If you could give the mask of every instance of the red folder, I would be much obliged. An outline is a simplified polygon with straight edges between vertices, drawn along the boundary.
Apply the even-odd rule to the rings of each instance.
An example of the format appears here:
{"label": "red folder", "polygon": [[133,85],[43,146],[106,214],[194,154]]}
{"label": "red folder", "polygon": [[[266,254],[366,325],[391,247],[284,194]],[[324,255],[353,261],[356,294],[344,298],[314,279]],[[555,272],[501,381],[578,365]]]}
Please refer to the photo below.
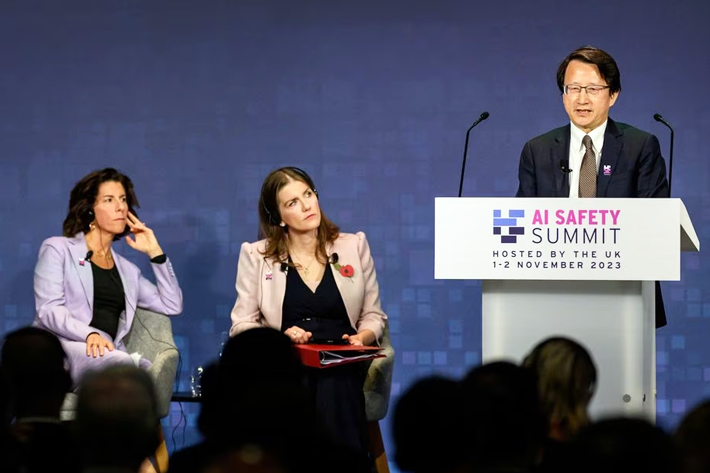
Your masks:
{"label": "red folder", "polygon": [[326,368],[351,363],[385,357],[387,356],[381,353],[382,348],[373,346],[338,345],[320,344],[297,344],[295,346],[300,357],[302,364],[310,367],[321,368]]}

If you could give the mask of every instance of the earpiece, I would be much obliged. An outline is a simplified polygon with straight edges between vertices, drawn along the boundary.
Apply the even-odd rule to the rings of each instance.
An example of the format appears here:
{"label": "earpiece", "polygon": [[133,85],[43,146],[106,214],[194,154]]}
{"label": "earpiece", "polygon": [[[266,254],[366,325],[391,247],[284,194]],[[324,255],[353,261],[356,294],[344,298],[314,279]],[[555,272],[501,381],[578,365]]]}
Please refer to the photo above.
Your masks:
{"label": "earpiece", "polygon": [[88,231],[90,225],[95,219],[95,215],[93,211],[93,209],[89,208],[81,212],[80,216],[82,224],[84,228],[84,229]]}
{"label": "earpiece", "polygon": [[272,225],[277,226],[280,224],[280,219],[277,218],[278,214],[275,215],[270,212],[262,196],[262,200],[261,198],[263,208],[268,217],[269,221]]}

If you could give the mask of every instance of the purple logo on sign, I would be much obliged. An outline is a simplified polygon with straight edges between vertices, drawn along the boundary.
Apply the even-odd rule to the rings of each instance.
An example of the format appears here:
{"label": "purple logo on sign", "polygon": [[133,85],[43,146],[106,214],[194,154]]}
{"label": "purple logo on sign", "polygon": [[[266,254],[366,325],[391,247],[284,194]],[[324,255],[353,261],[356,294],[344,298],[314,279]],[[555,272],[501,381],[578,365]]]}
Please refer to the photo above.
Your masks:
{"label": "purple logo on sign", "polygon": [[501,243],[517,243],[517,237],[525,234],[525,230],[518,220],[525,218],[525,211],[520,209],[513,209],[506,211],[494,209],[493,228],[493,235],[500,235]]}

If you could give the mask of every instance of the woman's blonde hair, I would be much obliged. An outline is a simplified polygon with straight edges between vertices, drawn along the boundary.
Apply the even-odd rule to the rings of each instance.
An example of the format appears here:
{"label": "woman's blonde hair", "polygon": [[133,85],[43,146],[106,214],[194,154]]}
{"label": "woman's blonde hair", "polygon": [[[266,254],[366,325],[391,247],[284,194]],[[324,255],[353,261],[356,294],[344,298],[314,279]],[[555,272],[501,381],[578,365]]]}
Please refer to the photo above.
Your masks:
{"label": "woman's blonde hair", "polygon": [[580,428],[589,423],[588,407],[596,389],[597,373],[594,361],[586,348],[572,339],[561,337],[551,337],[539,343],[524,359],[523,366],[530,368],[537,374],[538,390],[541,406],[546,415],[551,426],[557,426],[562,437],[569,438],[576,434]]}

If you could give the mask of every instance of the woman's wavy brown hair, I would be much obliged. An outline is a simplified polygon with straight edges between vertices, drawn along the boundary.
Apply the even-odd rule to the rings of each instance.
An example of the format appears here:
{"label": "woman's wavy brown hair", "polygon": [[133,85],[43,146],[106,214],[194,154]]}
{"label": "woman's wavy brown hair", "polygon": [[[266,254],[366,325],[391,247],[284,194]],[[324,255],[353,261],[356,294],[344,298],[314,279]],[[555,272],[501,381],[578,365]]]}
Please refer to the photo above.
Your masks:
{"label": "woman's wavy brown hair", "polygon": [[543,409],[551,425],[557,425],[564,437],[571,438],[584,426],[589,423],[588,406],[596,390],[597,374],[595,364],[588,350],[574,340],[563,337],[551,337],[539,343],[524,359],[523,366],[530,368],[537,374],[539,398]]}
{"label": "woman's wavy brown hair", "polygon": [[[288,263],[288,249],[287,244],[288,227],[280,227],[281,220],[278,203],[278,193],[284,186],[293,181],[299,181],[304,183],[318,196],[314,183],[306,172],[296,167],[283,167],[273,171],[266,177],[262,186],[258,209],[259,213],[261,234],[266,240],[266,247],[264,253],[264,258],[273,260],[280,263]],[[321,263],[327,263],[328,257],[326,250],[326,245],[335,241],[339,235],[339,227],[327,218],[321,208],[321,221],[317,232],[318,244],[316,256]]]}
{"label": "woman's wavy brown hair", "polygon": [[[67,215],[63,223],[63,236],[72,237],[80,232],[87,233],[94,219],[93,210],[97,198],[100,185],[106,182],[117,182],[123,185],[126,195],[126,201],[129,211],[135,215],[135,210],[139,205],[132,181],[124,174],[112,168],[106,168],[89,173],[77,182],[70,193],[69,207]],[[127,224],[123,232],[115,236],[113,240],[117,240],[130,233],[130,228]]]}

